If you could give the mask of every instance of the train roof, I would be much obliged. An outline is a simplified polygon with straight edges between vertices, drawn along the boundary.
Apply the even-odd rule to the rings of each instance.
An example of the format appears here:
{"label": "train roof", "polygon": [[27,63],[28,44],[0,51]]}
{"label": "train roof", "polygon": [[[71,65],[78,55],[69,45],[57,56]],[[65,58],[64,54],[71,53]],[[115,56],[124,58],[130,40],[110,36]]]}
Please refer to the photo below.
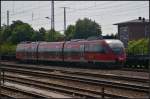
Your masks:
{"label": "train roof", "polygon": [[[110,45],[110,43],[123,45],[123,44],[120,40],[116,39],[95,39],[91,40],[83,39],[74,39],[70,41],[66,41],[67,42],[65,43],[79,42],[91,42],[102,41],[106,41],[106,43],[109,43]],[[52,42],[40,41],[36,42],[26,41],[27,42],[22,42],[18,44],[31,44],[42,43],[40,44],[52,43],[53,44],[64,43],[65,41],[63,42]]]}
{"label": "train roof", "polygon": [[106,39],[104,40],[108,43],[122,43],[120,40],[116,39]]}
{"label": "train roof", "polygon": [[114,47],[123,47],[124,45],[123,44],[120,40],[116,39],[105,39],[106,43],[110,44],[109,45],[109,46]]}

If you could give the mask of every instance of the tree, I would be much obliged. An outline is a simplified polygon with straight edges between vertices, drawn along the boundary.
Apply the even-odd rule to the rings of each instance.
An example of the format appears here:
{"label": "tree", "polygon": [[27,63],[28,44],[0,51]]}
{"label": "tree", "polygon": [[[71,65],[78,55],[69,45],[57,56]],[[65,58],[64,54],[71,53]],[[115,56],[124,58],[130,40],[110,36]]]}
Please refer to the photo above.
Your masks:
{"label": "tree", "polygon": [[46,41],[52,41],[50,42],[57,41],[64,40],[64,34],[63,36],[60,32],[53,30],[48,30],[45,36]]}
{"label": "tree", "polygon": [[75,32],[75,26],[74,25],[70,25],[66,28],[68,29],[65,31],[65,38],[68,40],[72,38]]}
{"label": "tree", "polygon": [[101,30],[101,26],[97,23],[96,22],[86,18],[82,19],[84,20],[79,19],[76,23],[75,28],[75,33],[73,37],[73,38],[80,39],[85,39],[92,36],[100,36],[102,34]]}
{"label": "tree", "polygon": [[11,28],[9,26],[3,25],[1,28],[0,39],[1,43],[9,41],[8,40],[8,39],[11,35]]}
{"label": "tree", "polygon": [[32,40],[35,41],[45,41],[45,37],[46,31],[42,26],[39,30],[40,31],[35,31],[32,36]]}
{"label": "tree", "polygon": [[14,43],[18,43],[22,41],[31,41],[32,40],[32,36],[34,32],[33,28],[28,24],[26,23],[21,22],[23,21],[16,20],[18,21],[13,21],[13,25],[12,23],[10,27],[11,28],[12,36],[11,34],[10,41],[12,41]]}
{"label": "tree", "polygon": [[39,32],[40,31],[35,31],[32,36],[32,41],[43,41]]}
{"label": "tree", "polygon": [[46,31],[42,26],[39,30],[39,34],[41,38],[39,39],[44,40],[44,37],[46,33]]}

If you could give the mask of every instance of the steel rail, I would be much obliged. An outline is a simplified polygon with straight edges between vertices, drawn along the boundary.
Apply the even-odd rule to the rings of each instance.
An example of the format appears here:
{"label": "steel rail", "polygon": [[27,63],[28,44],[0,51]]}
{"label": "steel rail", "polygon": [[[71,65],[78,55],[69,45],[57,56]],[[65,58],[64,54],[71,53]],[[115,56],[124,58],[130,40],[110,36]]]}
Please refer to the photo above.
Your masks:
{"label": "steel rail", "polygon": [[6,71],[19,73],[24,74],[28,74],[36,76],[46,77],[60,79],[66,80],[75,81],[86,83],[91,84],[103,86],[107,86],[115,88],[127,89],[130,90],[142,92],[146,92],[147,94],[148,90],[148,87],[144,86],[141,86],[131,85],[119,83],[107,81],[103,81],[94,79],[83,78],[79,77],[71,76],[62,75],[52,74],[44,72],[29,70],[22,69],[12,68],[0,67]]}
{"label": "steel rail", "polygon": [[16,64],[17,65],[8,64],[3,64],[3,66],[12,67],[12,66],[18,68],[23,68],[28,69],[39,70],[50,71],[48,72],[52,71],[50,72],[56,71],[60,71],[62,73],[72,74],[79,75],[91,76],[95,77],[104,78],[104,77],[116,79],[125,80],[131,81],[144,82],[142,83],[148,82],[148,79],[143,78],[139,78],[124,76],[113,75],[103,74],[93,73],[83,72],[73,71],[67,70],[57,69],[51,68],[45,67],[47,66],[41,67],[36,65],[36,66],[31,65],[29,66],[25,65],[27,66],[22,65],[18,64],[20,65]]}
{"label": "steel rail", "polygon": [[34,80],[29,78],[25,78],[17,77],[8,76],[7,75],[6,80],[20,83],[31,85],[36,86],[42,88],[44,88],[57,91],[70,94],[72,95],[89,98],[101,98],[103,94],[105,97],[121,98],[128,98],[126,97],[115,95],[109,94],[101,92],[90,90],[82,88],[79,88],[75,87],[77,88],[69,86],[68,86],[57,84],[45,82],[38,80]]}
{"label": "steel rail", "polygon": [[[2,87],[1,85],[2,91],[4,89],[9,90],[14,92],[18,92],[23,94],[24,95],[30,96],[34,98],[51,98],[43,95],[41,95],[37,93],[33,93],[32,91],[32,93],[24,90],[12,87],[3,85]],[[14,98],[16,98],[15,96]],[[7,96],[8,96],[8,95],[7,94]],[[11,97],[11,96],[10,95],[10,97]]]}
{"label": "steel rail", "polygon": [[7,94],[1,93],[1,97],[0,98],[3,99],[16,99],[16,98],[11,96]]}
{"label": "steel rail", "polygon": [[122,68],[119,70],[128,71],[133,71],[140,72],[144,72],[148,73],[149,71],[146,69],[141,69],[129,68]]}
{"label": "steel rail", "polygon": [[[124,67],[117,70],[121,70],[121,71],[133,71],[134,72],[135,71],[135,72],[146,72],[146,73],[149,73],[149,70],[146,69],[140,69],[140,68],[138,69],[138,68],[128,68],[128,67]],[[2,62],[3,65],[6,65],[4,62],[18,62],[18,61],[7,61],[7,60],[4,60]],[[35,63],[31,63],[29,64],[29,63],[27,63],[28,65],[36,65]],[[43,63],[42,66],[45,66],[45,67],[49,65],[44,65]],[[54,66],[54,65],[51,65],[51,66]],[[37,66],[39,66],[37,65]],[[93,68],[91,67],[91,68]],[[22,63],[21,63],[22,64]]]}

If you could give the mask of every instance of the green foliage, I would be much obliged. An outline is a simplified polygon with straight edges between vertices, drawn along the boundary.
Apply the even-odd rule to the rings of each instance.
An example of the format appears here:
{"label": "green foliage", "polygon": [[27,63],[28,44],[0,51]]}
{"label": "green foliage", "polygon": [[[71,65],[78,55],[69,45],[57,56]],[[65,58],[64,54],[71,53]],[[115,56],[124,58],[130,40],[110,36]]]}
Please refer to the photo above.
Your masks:
{"label": "green foliage", "polygon": [[12,30],[12,34],[10,40],[14,43],[18,43],[22,41],[31,41],[32,39],[32,35],[34,32],[33,28],[28,24],[27,23],[23,23],[19,21],[18,23],[18,21],[14,21],[12,25],[9,27],[13,28],[10,30]]}
{"label": "green foliage", "polygon": [[15,45],[11,43],[7,43],[9,42],[5,43],[4,43],[0,45],[0,54],[5,55],[9,55],[7,54],[11,55],[9,54],[15,54],[16,50],[16,45]]}
{"label": "green foliage", "polygon": [[23,21],[16,20],[18,21],[13,21],[13,23],[9,26],[3,25],[1,30],[1,34],[0,37],[1,43],[8,42],[13,42],[11,43],[16,44],[22,41],[27,41],[32,40],[32,35],[34,32],[33,28],[28,24],[26,23],[21,22]]}
{"label": "green foliage", "polygon": [[43,27],[38,30],[40,31],[35,31],[32,36],[32,40],[35,41],[45,41],[45,37],[46,31]]}
{"label": "green foliage", "polygon": [[1,30],[0,39],[1,43],[5,41],[10,41],[8,39],[11,35],[11,28],[7,26],[3,25],[5,26],[2,26]]}
{"label": "green foliage", "polygon": [[73,38],[73,36],[75,32],[75,26],[73,25],[69,25],[67,28],[67,30],[65,32],[66,39],[68,40],[72,38]]}
{"label": "green foliage", "polygon": [[85,39],[91,36],[97,36],[101,35],[102,31],[101,33],[101,26],[97,23],[96,22],[86,18],[85,18],[82,20],[79,19],[76,23],[75,28],[75,33],[73,37],[74,38],[81,39]]}
{"label": "green foliage", "polygon": [[60,32],[54,30],[51,30],[47,31],[47,32],[45,36],[46,41],[51,41],[49,42],[55,41],[59,41],[64,39],[64,35],[60,34]]}
{"label": "green foliage", "polygon": [[44,41],[45,39],[46,30],[42,27],[39,29],[39,32],[40,40]]}
{"label": "green foliage", "polygon": [[127,50],[128,54],[148,54],[148,39],[142,39],[135,41],[131,41],[128,43],[128,47]]}
{"label": "green foliage", "polygon": [[[145,55],[144,56],[148,54],[148,41],[150,40],[146,39],[141,39],[139,40],[129,41],[127,50],[127,54],[130,56],[131,55],[132,57],[132,55],[136,57],[141,57],[141,55]],[[134,59],[130,58],[128,60],[127,58],[126,65],[125,63],[126,67],[131,68],[140,68],[147,69],[148,67],[148,59],[146,59],[132,58]]]}

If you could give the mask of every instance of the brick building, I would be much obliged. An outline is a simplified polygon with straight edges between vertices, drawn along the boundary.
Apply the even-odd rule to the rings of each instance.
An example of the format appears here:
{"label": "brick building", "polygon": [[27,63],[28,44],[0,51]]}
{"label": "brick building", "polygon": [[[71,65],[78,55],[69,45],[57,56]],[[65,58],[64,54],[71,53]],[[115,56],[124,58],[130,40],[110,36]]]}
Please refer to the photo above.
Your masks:
{"label": "brick building", "polygon": [[128,45],[128,41],[141,39],[142,38],[147,38],[150,34],[150,24],[148,19],[143,18],[139,17],[138,19],[128,21],[114,24],[114,25],[118,25],[118,37],[124,44],[126,48]]}

